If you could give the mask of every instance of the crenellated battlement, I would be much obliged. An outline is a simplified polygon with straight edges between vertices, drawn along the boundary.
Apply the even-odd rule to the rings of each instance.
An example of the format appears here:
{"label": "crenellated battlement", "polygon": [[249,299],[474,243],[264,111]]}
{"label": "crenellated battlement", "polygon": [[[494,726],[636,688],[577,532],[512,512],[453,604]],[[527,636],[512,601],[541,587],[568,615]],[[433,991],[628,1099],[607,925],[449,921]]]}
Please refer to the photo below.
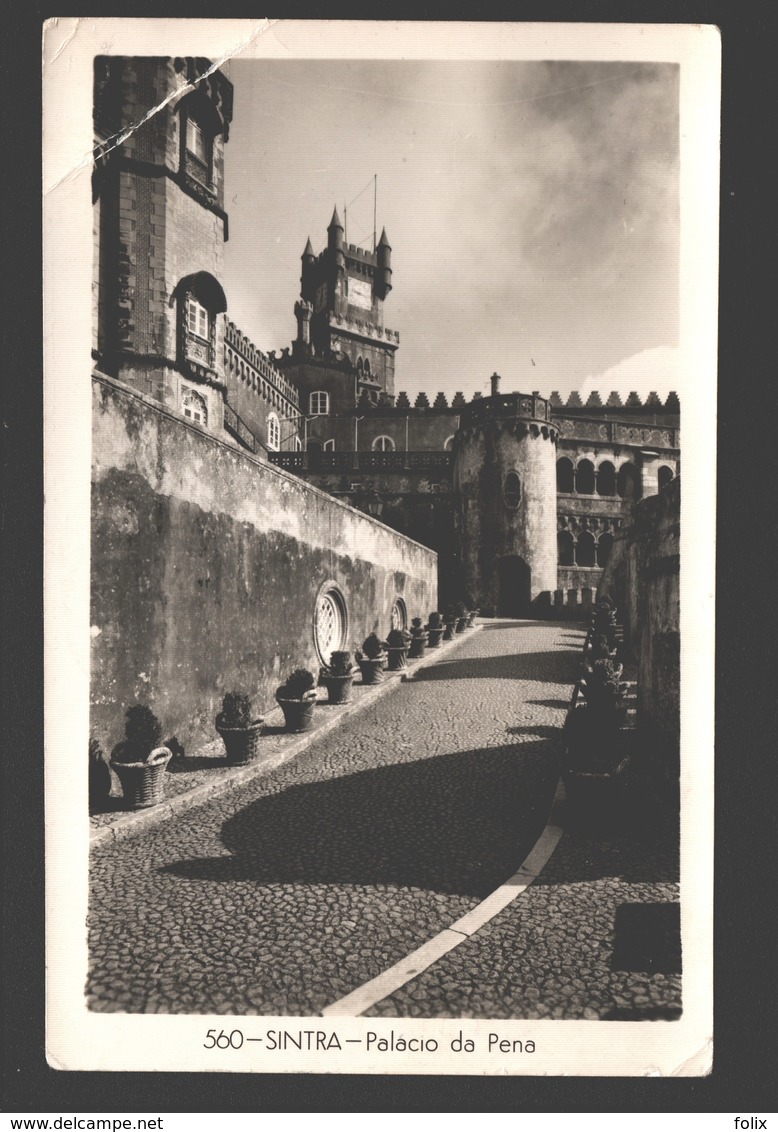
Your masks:
{"label": "crenellated battlement", "polygon": [[553,391],[548,399],[553,408],[582,409],[615,409],[643,410],[651,412],[663,412],[678,414],[680,410],[680,403],[677,393],[671,391],[664,402],[655,391],[650,392],[643,401],[636,391],[631,392],[624,402],[617,391],[612,391],[604,402],[601,394],[596,391],[590,393],[585,403],[577,391],[572,391],[565,403],[557,391]]}
{"label": "crenellated battlement", "polygon": [[224,364],[225,374],[233,376],[277,408],[284,410],[288,413],[299,411],[299,394],[295,386],[290,383],[271,362],[270,358],[264,354],[231,322],[227,321],[225,327]]}

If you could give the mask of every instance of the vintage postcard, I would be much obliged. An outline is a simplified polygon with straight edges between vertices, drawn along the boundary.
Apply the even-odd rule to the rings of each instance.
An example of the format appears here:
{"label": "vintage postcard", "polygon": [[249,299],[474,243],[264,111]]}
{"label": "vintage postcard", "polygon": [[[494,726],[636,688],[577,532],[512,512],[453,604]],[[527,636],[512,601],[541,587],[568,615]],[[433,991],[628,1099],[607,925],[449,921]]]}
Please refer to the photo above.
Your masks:
{"label": "vintage postcard", "polygon": [[44,27],[46,604],[47,1060],[61,1070],[626,1076],[704,1076],[712,1066],[713,691],[718,191],[719,32],[707,26],[61,18]]}

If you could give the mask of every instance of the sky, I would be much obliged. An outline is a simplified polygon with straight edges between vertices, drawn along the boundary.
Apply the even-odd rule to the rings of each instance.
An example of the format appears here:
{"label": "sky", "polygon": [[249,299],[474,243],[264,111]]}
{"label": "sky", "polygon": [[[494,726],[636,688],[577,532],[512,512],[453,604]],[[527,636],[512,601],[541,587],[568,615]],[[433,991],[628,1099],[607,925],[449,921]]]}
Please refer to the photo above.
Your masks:
{"label": "sky", "polygon": [[630,388],[665,394],[675,387],[679,360],[679,72],[676,64],[576,62],[232,59],[224,68],[235,87],[234,116],[225,158],[226,206],[231,222],[224,263],[230,318],[265,352],[289,345],[296,333],[293,305],[299,293],[300,257],[309,235],[316,253],[324,247],[333,205],[348,212],[348,240],[372,248],[375,174],[378,236],[384,226],[392,248],[393,288],[385,303],[385,325],[400,332],[395,391],[487,394],[492,371],[502,374],[502,389],[540,392]]}

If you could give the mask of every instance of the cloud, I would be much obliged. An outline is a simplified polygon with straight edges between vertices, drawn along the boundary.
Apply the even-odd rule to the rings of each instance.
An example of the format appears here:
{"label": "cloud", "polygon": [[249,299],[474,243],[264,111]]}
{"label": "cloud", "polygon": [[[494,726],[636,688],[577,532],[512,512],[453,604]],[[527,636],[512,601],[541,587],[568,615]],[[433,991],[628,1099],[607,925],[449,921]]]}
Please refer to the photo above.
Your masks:
{"label": "cloud", "polygon": [[684,369],[681,348],[658,347],[644,350],[625,359],[596,376],[587,376],[579,391],[584,401],[593,390],[599,392],[601,396],[616,391],[624,399],[634,390],[642,396],[654,391],[664,398],[672,391],[680,393]]}

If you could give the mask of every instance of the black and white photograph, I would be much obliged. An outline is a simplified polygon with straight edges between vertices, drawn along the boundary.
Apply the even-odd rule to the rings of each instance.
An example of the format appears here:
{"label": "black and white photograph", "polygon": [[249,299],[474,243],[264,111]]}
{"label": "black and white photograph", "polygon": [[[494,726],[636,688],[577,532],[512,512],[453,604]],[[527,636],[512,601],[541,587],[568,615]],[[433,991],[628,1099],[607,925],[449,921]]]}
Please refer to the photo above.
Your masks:
{"label": "black and white photograph", "polygon": [[104,19],[51,25],[44,40],[46,369],[47,1053],[56,1068],[273,1072],[705,1076],[711,1070],[713,669],[719,36],[708,26]]}

